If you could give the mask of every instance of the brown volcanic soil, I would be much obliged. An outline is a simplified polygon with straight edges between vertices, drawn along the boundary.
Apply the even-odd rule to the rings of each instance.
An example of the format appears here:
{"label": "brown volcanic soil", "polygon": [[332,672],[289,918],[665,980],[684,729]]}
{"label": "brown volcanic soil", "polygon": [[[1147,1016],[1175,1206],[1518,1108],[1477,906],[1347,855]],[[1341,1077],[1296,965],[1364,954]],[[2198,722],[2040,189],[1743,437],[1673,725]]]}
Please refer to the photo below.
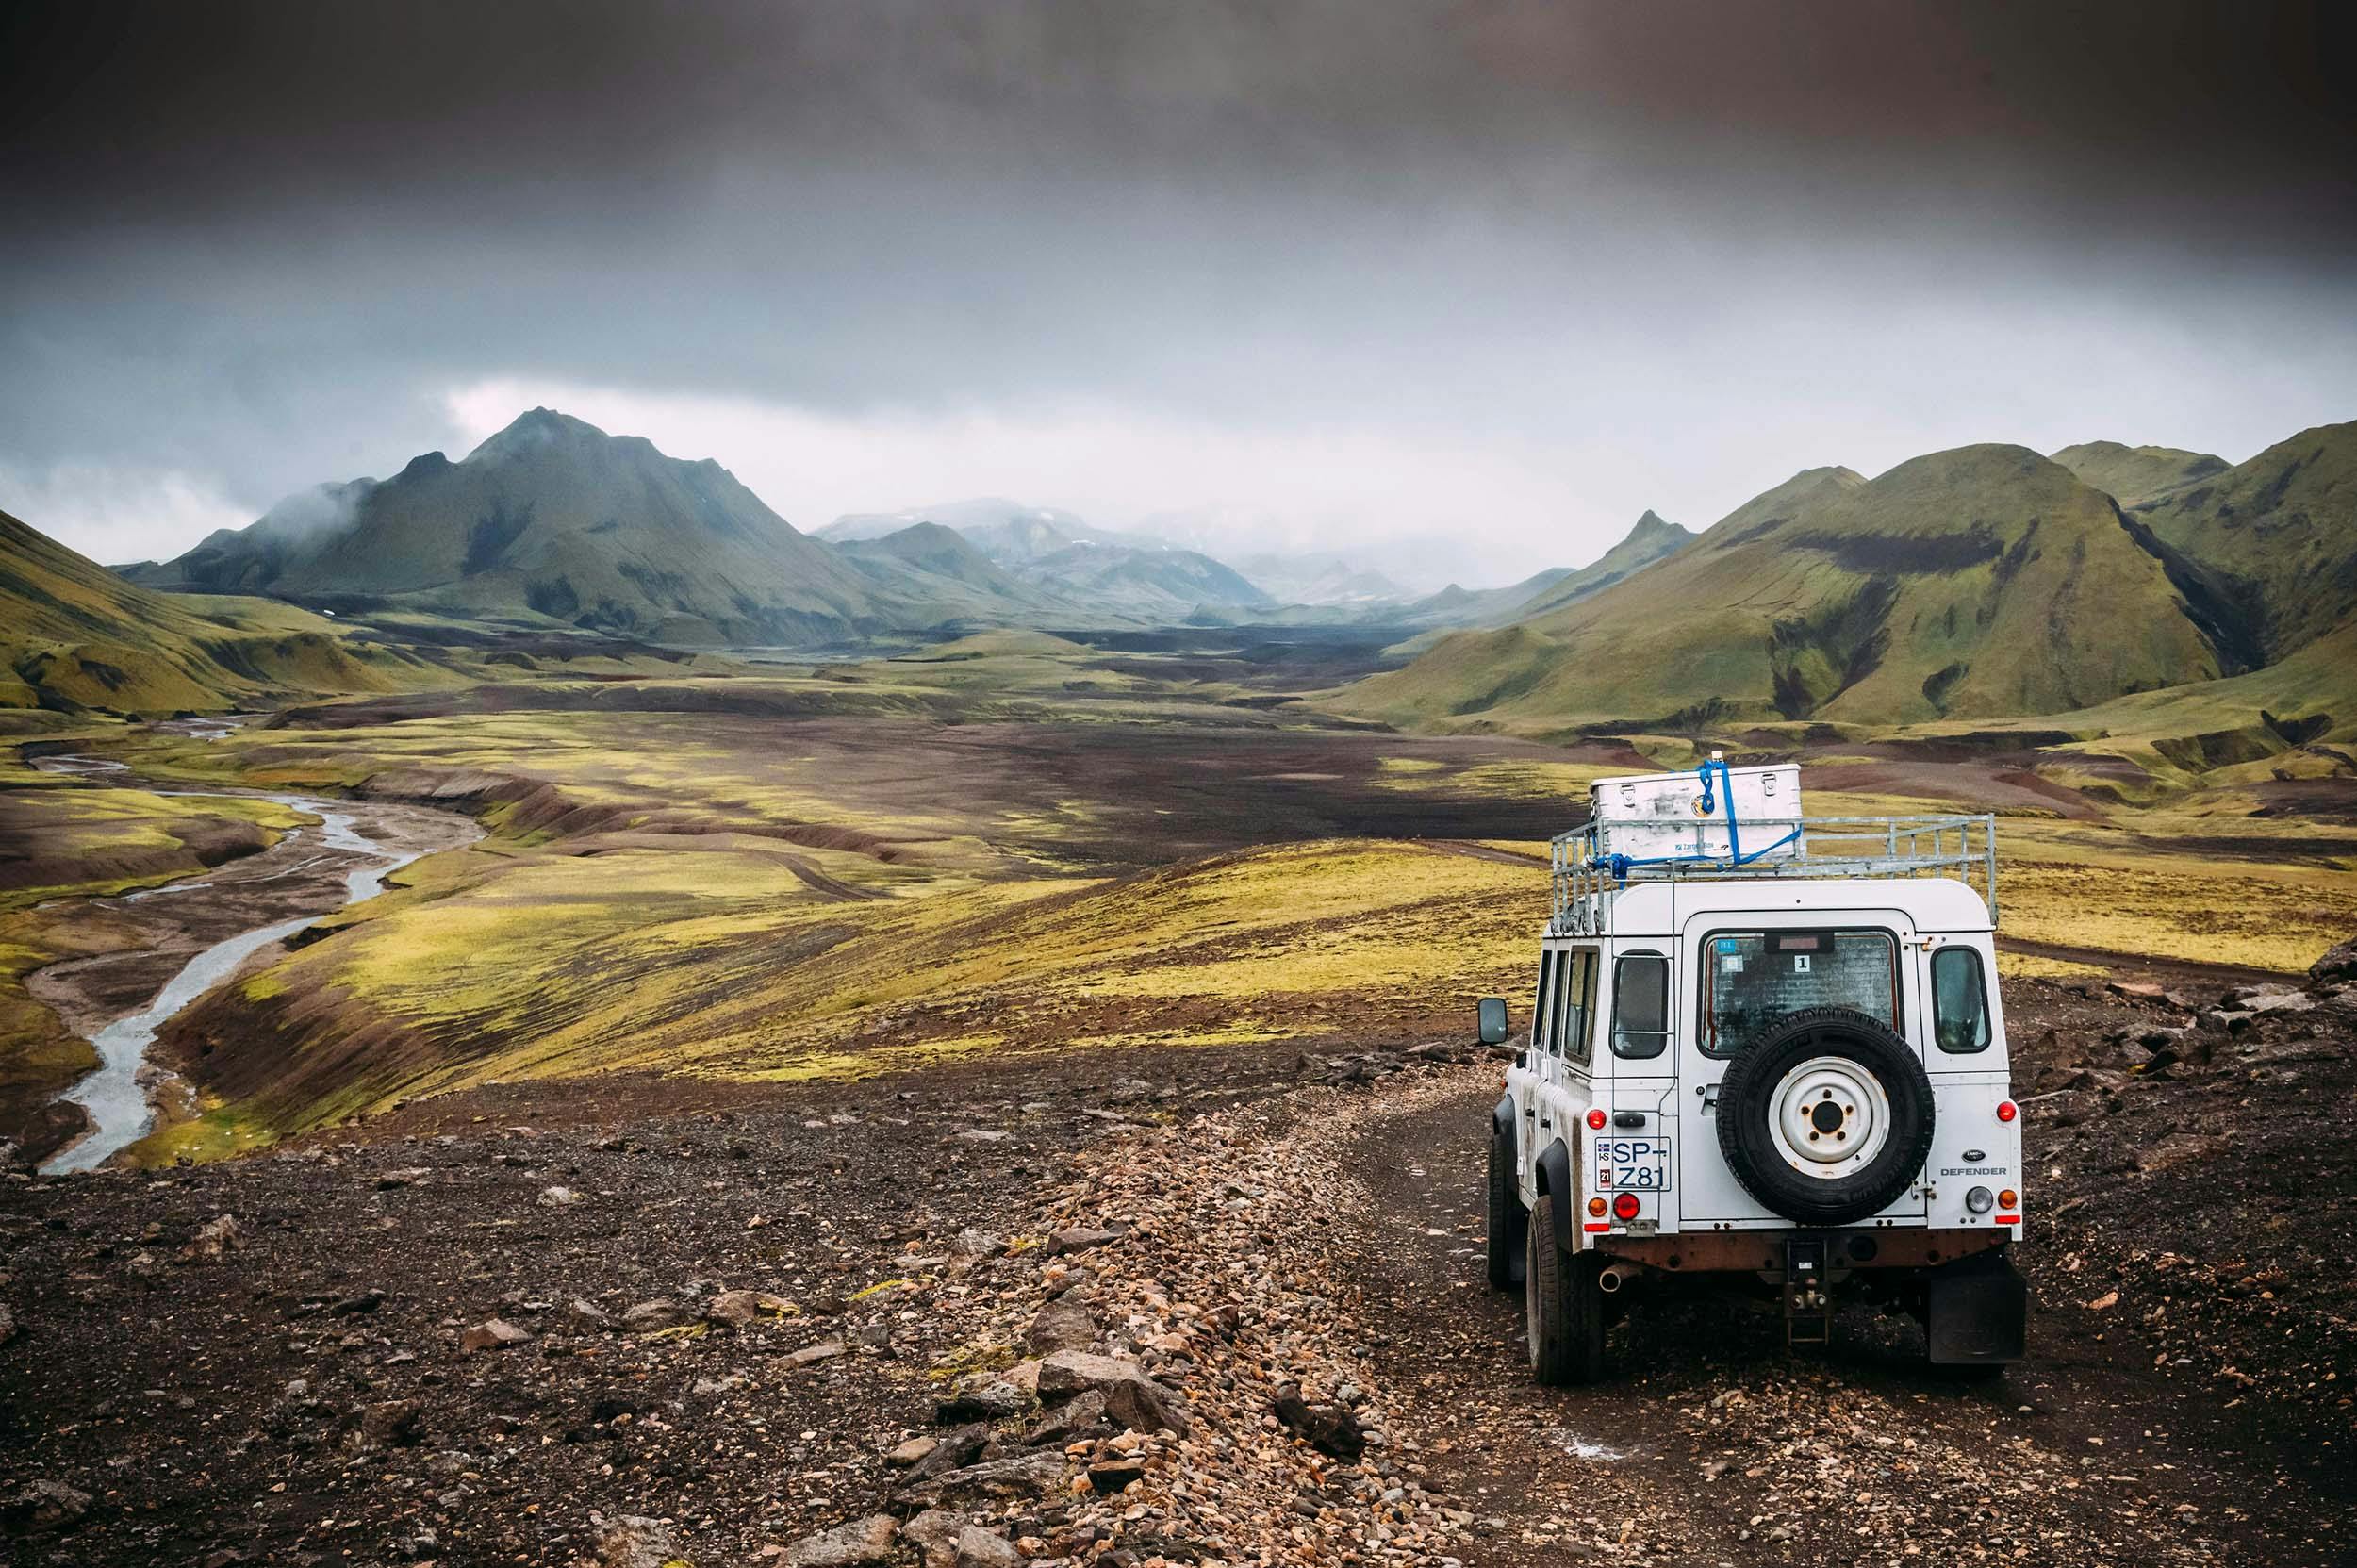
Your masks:
{"label": "brown volcanic soil", "polygon": [[[2328,1563],[2351,1560],[2338,1527],[2357,1481],[2350,1255],[2357,1150],[2341,1124],[2357,1083],[2357,1005],[2347,992],[2238,1018],[2085,985],[2015,982],[2006,1000],[2036,1162],[2023,1258],[2039,1303],[2030,1362],[1986,1384],[1926,1371],[1912,1326],[1846,1316],[1831,1354],[1789,1359],[1765,1325],[1714,1296],[1650,1300],[1614,1338],[1615,1378],[1590,1391],[1538,1390],[1519,1366],[1519,1308],[1480,1282],[1478,1167],[1495,1066],[1431,1067],[1397,1053],[1329,1065],[1273,1049],[993,1062],[686,1111],[612,1095],[604,1131],[512,1088],[432,1106],[441,1128],[190,1170],[11,1182],[0,1194],[15,1336],[0,1347],[0,1506],[40,1479],[89,1494],[79,1517],[34,1528],[29,1497],[10,1516],[12,1562],[574,1562],[618,1515],[651,1515],[684,1561],[745,1563],[813,1528],[873,1513],[897,1485],[880,1454],[932,1422],[949,1370],[1013,1342],[1049,1293],[1083,1279],[1100,1343],[1138,1358],[1191,1418],[1189,1433],[1026,1450],[1012,1421],[983,1456],[1036,1453],[1054,1475],[1119,1464],[1111,1497],[1047,1479],[978,1510],[1042,1560],[1125,1563],[1285,1554],[1297,1561],[1756,1562]],[[738,1328],[621,1333],[571,1316],[576,1296],[611,1314],[657,1296],[701,1307],[723,1285],[772,1291],[794,1310]],[[1356,1407],[1369,1446],[1354,1462],[1319,1457],[1267,1414],[1284,1384]],[[1013,1239],[1072,1224],[1128,1226],[1129,1234],[1066,1257],[957,1241],[966,1226]],[[535,1335],[514,1349],[461,1352],[458,1332],[496,1313]],[[222,1213],[243,1232],[216,1258],[176,1259]],[[798,1365],[793,1352],[839,1338],[843,1353]]]}

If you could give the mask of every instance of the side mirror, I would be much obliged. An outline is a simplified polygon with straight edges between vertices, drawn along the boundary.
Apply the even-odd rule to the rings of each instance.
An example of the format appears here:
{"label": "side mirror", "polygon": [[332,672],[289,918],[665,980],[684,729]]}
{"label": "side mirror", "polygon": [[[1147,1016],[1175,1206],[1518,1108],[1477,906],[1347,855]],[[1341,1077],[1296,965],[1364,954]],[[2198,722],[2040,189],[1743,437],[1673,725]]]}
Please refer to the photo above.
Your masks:
{"label": "side mirror", "polygon": [[1486,1046],[1502,1044],[1508,1039],[1509,1029],[1507,1001],[1499,997],[1480,998],[1477,1007],[1477,1032],[1479,1043]]}

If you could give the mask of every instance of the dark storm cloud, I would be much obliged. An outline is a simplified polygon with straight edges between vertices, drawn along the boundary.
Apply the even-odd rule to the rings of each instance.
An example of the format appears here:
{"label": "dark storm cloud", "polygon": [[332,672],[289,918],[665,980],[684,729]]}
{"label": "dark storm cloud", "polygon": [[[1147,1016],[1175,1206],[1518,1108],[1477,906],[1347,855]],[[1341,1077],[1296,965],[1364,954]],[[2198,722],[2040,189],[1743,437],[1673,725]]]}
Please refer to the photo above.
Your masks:
{"label": "dark storm cloud", "polygon": [[1192,417],[1551,438],[1563,421],[1638,443],[1677,411],[1666,385],[1715,386],[1723,404],[1846,395],[1883,405],[1943,371],[1928,312],[2008,324],[2119,310],[2134,367],[2204,365],[2179,342],[2316,343],[2302,322],[2348,309],[2353,230],[2350,11],[2334,6],[1294,4],[18,4],[0,13],[0,195],[17,221],[0,261],[0,461],[139,466],[207,474],[250,507],[308,479],[382,468],[447,437],[446,390],[493,375],[738,394],[828,410],[1092,400]]}

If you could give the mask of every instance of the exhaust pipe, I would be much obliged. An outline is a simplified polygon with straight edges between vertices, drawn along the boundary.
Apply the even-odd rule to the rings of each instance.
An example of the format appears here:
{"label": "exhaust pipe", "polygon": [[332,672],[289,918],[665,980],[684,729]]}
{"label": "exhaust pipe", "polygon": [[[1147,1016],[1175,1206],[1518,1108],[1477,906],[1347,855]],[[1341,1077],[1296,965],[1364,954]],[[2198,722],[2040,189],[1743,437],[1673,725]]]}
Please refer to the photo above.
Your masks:
{"label": "exhaust pipe", "polygon": [[1599,1289],[1606,1294],[1614,1294],[1620,1291],[1631,1277],[1628,1271],[1614,1265],[1604,1270],[1598,1279]]}

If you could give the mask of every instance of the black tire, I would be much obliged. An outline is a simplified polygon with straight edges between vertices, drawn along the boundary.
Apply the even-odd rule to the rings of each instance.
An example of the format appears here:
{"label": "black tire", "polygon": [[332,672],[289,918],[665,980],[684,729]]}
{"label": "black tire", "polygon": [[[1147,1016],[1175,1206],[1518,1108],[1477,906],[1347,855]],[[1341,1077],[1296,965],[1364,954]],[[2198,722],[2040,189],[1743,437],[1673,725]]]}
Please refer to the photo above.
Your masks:
{"label": "black tire", "polygon": [[[1720,1085],[1715,1120],[1721,1151],[1739,1182],[1762,1206],[1804,1225],[1845,1226],[1878,1213],[1905,1193],[1922,1169],[1933,1141],[1936,1112],[1928,1075],[1915,1050],[1887,1025],[1865,1014],[1841,1007],[1794,1012],[1762,1031],[1732,1064]],[[1791,1069],[1818,1056],[1841,1058],[1863,1068],[1877,1081],[1890,1108],[1890,1131],[1879,1153],[1862,1169],[1831,1180],[1805,1175],[1787,1164],[1771,1139],[1772,1097]]]}
{"label": "black tire", "polygon": [[1528,1217],[1519,1197],[1512,1141],[1494,1132],[1490,1141],[1488,1170],[1487,1248],[1487,1279],[1492,1289],[1507,1290],[1523,1281],[1525,1273],[1525,1249]]}
{"label": "black tire", "polygon": [[1553,1222],[1554,1195],[1541,1195],[1531,1211],[1525,1239],[1525,1312],[1530,1362],[1538,1382],[1552,1386],[1592,1383],[1603,1376],[1605,1328],[1604,1296],[1597,1280],[1602,1271],[1602,1259],[1591,1252],[1567,1253],[1555,1243]]}

